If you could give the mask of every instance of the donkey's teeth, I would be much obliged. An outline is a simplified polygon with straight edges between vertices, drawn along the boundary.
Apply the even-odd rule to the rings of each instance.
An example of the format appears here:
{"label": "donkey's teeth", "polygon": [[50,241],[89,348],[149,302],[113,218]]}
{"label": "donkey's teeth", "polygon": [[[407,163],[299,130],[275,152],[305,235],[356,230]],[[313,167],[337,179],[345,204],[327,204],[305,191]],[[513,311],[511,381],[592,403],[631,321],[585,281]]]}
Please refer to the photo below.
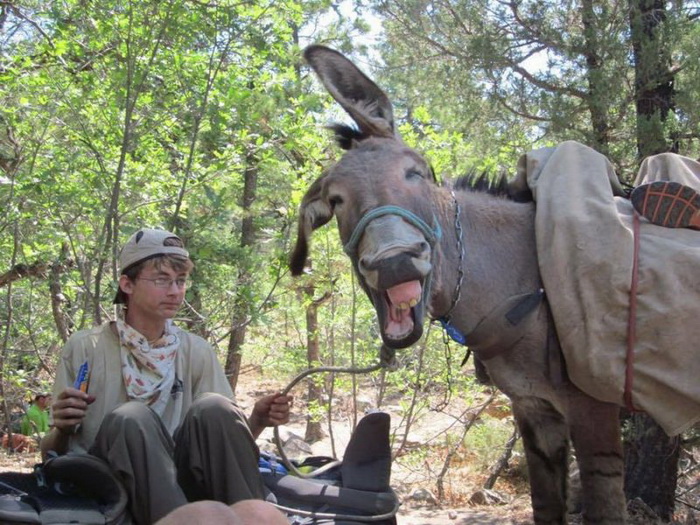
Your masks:
{"label": "donkey's teeth", "polygon": [[398,309],[405,310],[410,308],[409,303],[405,302],[403,302],[398,305]]}
{"label": "donkey's teeth", "polygon": [[416,306],[418,304],[418,300],[414,298],[409,301],[409,306],[412,307]]}

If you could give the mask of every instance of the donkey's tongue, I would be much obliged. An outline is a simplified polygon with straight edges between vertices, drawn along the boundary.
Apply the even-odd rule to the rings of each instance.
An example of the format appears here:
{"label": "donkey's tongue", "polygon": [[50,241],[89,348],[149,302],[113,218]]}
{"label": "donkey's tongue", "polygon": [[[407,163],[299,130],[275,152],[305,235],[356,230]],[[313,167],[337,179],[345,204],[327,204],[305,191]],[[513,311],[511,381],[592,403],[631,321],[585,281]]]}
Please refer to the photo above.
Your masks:
{"label": "donkey's tongue", "polygon": [[415,280],[410,282],[400,284],[391,288],[386,291],[389,301],[389,316],[386,323],[385,332],[387,336],[397,339],[403,338],[413,330],[414,323],[411,314],[411,307],[415,306],[420,300],[422,289],[419,281]]}
{"label": "donkey's tongue", "polygon": [[416,305],[420,301],[422,289],[419,280],[415,280],[413,281],[407,282],[394,286],[386,291],[392,305],[401,309],[407,309]]}

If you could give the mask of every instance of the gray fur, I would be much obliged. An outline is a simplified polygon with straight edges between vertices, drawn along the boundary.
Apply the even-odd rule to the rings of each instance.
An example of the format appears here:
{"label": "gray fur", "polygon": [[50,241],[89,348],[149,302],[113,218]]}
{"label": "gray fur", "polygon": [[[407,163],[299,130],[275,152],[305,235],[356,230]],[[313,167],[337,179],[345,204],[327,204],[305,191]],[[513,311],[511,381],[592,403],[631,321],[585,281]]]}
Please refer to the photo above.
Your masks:
{"label": "gray fur", "polygon": [[[383,115],[391,116],[390,104],[384,93],[341,54],[320,46],[308,47],[304,55],[334,97],[347,110],[367,137],[353,142],[350,151],[310,188],[301,206],[297,244],[291,263],[294,275],[302,272],[312,231],[336,216],[342,241],[346,244],[362,215],[378,206],[395,205],[409,210],[430,224],[435,217],[442,227],[442,239],[432,248],[420,240],[420,232],[404,220],[386,220],[387,228],[367,228],[358,247],[355,264],[360,282],[375,306],[385,344],[399,349],[410,345],[421,337],[425,314],[437,318],[447,313],[452,303],[461,259],[464,272],[460,298],[450,316],[454,325],[467,334],[516,295],[532,293],[541,288],[534,237],[534,205],[463,189],[454,191],[436,186],[428,162],[387,131],[393,129],[393,121],[381,122]],[[530,475],[533,512],[536,524],[561,524],[567,522],[567,482],[569,442],[574,444],[581,475],[584,524],[624,524],[626,515],[623,488],[623,464],[617,406],[595,400],[572,385],[558,367],[556,339],[551,337],[550,315],[545,301],[518,337],[488,338],[492,352],[484,364],[494,384],[510,398],[523,439]],[[425,283],[429,272],[433,276],[429,305],[422,301],[411,309],[414,327],[384,332],[390,310],[400,317],[387,298],[387,290],[406,281]],[[454,198],[459,206],[465,253],[462,261],[458,248]]]}

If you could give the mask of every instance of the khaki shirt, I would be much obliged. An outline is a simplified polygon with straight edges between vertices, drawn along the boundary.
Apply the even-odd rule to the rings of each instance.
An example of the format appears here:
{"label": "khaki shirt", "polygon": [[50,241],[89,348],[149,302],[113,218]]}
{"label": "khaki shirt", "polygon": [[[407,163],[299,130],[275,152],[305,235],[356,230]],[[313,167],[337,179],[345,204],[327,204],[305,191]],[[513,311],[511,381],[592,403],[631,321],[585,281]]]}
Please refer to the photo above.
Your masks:
{"label": "khaki shirt", "polygon": [[[53,392],[55,400],[66,387],[73,387],[80,366],[87,361],[89,368],[89,383],[87,393],[96,397],[95,401],[88,407],[86,415],[76,434],[70,438],[69,452],[87,452],[94,440],[105,416],[128,400],[121,372],[120,341],[110,327],[110,322],[100,326],[78,332],[72,335],[64,346],[58,366]],[[172,436],[191,405],[201,394],[211,392],[223,395],[233,400],[234,396],[220,364],[211,346],[201,337],[174,327],[180,340],[176,362],[176,378],[169,401],[161,418]]]}

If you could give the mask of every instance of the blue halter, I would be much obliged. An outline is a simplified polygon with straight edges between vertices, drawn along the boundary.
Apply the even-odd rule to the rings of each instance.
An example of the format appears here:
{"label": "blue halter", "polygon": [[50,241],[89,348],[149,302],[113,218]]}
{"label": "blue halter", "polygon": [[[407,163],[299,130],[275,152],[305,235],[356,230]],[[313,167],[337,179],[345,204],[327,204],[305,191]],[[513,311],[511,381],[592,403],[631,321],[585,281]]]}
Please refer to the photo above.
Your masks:
{"label": "blue halter", "polygon": [[[344,246],[344,250],[351,259],[356,272],[360,276],[356,254],[358,245],[361,237],[370,222],[376,218],[386,215],[396,215],[401,217],[421,231],[425,237],[431,248],[431,264],[434,264],[435,254],[435,246],[441,238],[442,232],[440,225],[435,216],[433,216],[434,227],[432,228],[421,218],[409,210],[393,205],[387,205],[378,207],[368,212],[363,216],[354,229],[350,239]],[[427,308],[427,303],[430,298],[430,294],[432,279],[432,270],[426,278],[423,289],[422,300]]]}
{"label": "blue halter", "polygon": [[344,246],[344,251],[351,257],[356,254],[357,247],[361,237],[369,223],[376,218],[386,215],[398,215],[417,228],[422,232],[432,249],[440,239],[442,234],[441,228],[435,216],[433,216],[434,227],[432,228],[421,218],[409,210],[392,205],[378,207],[370,211],[363,216],[355,227],[350,239]]}

